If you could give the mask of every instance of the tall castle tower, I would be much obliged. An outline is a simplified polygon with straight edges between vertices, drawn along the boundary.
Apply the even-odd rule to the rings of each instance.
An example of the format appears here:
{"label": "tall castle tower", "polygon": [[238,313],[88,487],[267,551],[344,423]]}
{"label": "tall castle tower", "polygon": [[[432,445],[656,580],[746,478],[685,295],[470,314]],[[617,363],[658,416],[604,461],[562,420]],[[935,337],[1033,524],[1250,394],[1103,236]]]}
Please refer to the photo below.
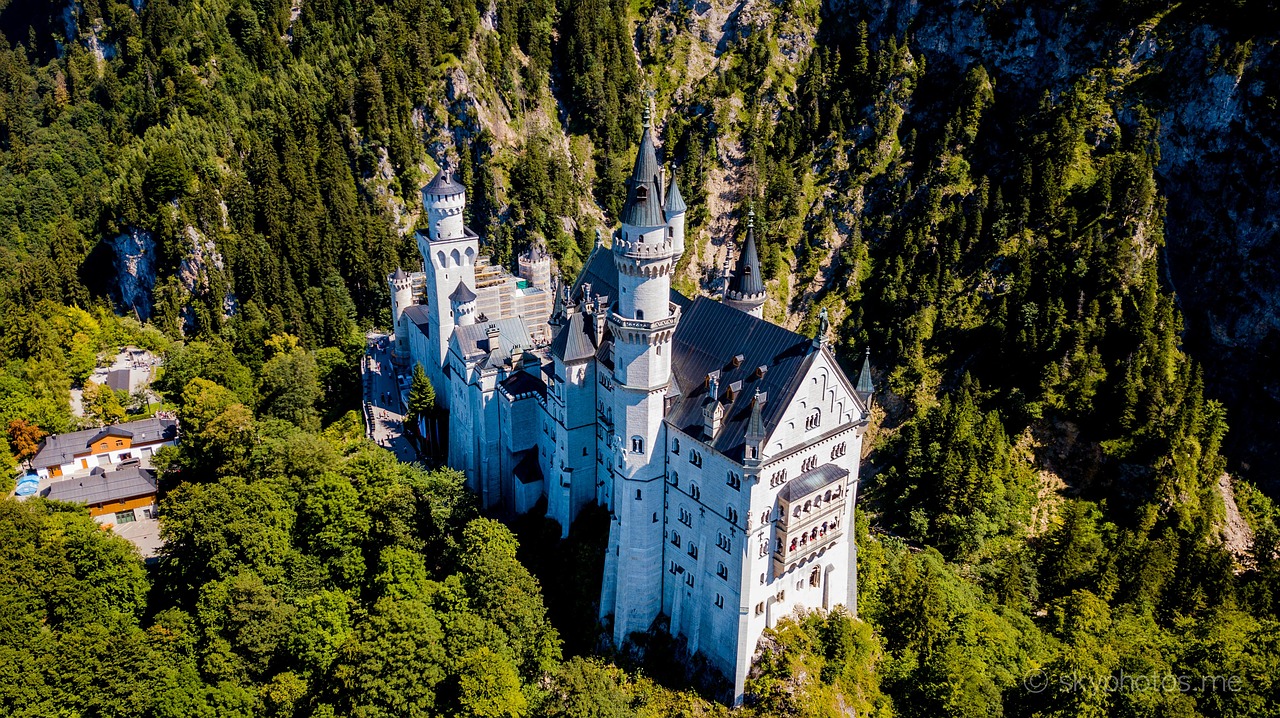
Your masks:
{"label": "tall castle tower", "polygon": [[442,170],[422,190],[423,204],[428,217],[428,233],[418,235],[419,250],[424,260],[429,316],[429,346],[436,352],[432,366],[426,368],[435,386],[444,387],[442,367],[447,359],[449,339],[455,326],[464,323],[454,314],[459,308],[454,298],[475,294],[475,265],[478,254],[478,237],[465,226],[463,217],[466,201],[465,188],[446,171]]}
{"label": "tall castle tower", "polygon": [[393,361],[400,365],[408,364],[410,355],[409,340],[409,334],[404,316],[404,310],[413,303],[413,295],[411,277],[398,267],[388,278],[391,297],[392,325],[395,337],[392,354]]}
{"label": "tall castle tower", "polygon": [[642,138],[621,217],[621,228],[612,244],[612,258],[618,272],[618,297],[609,321],[614,341],[614,414],[616,426],[610,459],[614,465],[612,520],[601,606],[602,616],[613,615],[614,642],[620,646],[632,632],[647,630],[661,609],[662,596],[665,465],[664,399],[671,380],[672,337],[679,319],[679,308],[670,301],[670,278],[677,255],[672,226],[662,200],[663,187],[646,108]]}
{"label": "tall castle tower", "polygon": [[725,303],[758,318],[762,318],[764,305],[767,297],[754,235],[754,210],[750,210],[748,217],[748,226],[746,240],[728,284],[724,297]]}

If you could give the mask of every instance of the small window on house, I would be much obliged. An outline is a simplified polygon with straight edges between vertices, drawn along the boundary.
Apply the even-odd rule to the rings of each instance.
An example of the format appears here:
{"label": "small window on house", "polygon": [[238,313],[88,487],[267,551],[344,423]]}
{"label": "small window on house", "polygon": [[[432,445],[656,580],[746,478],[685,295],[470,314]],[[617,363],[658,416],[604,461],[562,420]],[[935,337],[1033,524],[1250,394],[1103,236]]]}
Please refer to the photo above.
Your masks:
{"label": "small window on house", "polygon": [[679,478],[677,472],[672,472],[670,480],[672,486],[677,487],[679,486]]}
{"label": "small window on house", "polygon": [[688,586],[692,588],[694,586],[695,580],[694,574],[691,572],[687,572],[685,578],[685,582]]}
{"label": "small window on house", "polygon": [[723,608],[724,604],[724,600],[722,596],[717,592],[715,599],[715,606],[718,608]]}
{"label": "small window on house", "polygon": [[652,519],[653,524],[658,522],[658,516],[657,512],[653,512]]}
{"label": "small window on house", "polygon": [[677,547],[681,547],[681,538],[679,532],[672,532],[672,544]]}
{"label": "small window on house", "polygon": [[698,549],[697,545],[691,542],[688,548],[688,555],[695,560],[698,558]]}
{"label": "small window on house", "polygon": [[721,532],[718,536],[717,543],[718,547],[726,552],[730,552],[731,543],[731,539]]}
{"label": "small window on house", "polygon": [[131,509],[126,511],[118,512],[114,516],[116,524],[122,524],[134,522],[136,521],[136,516],[134,510]]}
{"label": "small window on house", "polygon": [[820,409],[814,409],[807,419],[806,422],[806,430],[810,430],[818,428],[820,425],[821,417],[821,413]]}
{"label": "small window on house", "polygon": [[728,569],[724,563],[720,562],[717,567],[717,576],[723,579],[728,580]]}
{"label": "small window on house", "polygon": [[693,499],[698,500],[700,499],[700,493],[699,489],[696,484],[690,484],[690,494]]}
{"label": "small window on house", "polygon": [[642,493],[641,489],[637,489],[636,492],[635,499],[637,500],[641,500],[642,498]]}
{"label": "small window on house", "polygon": [[685,524],[687,526],[691,526],[692,518],[691,512],[689,512],[686,508],[680,508],[679,517],[680,522]]}
{"label": "small window on house", "polygon": [[586,446],[585,445],[582,449],[582,453],[583,457],[588,455],[588,451]]}
{"label": "small window on house", "polygon": [[643,453],[644,439],[639,436],[633,436],[631,440],[631,449],[633,453]]}
{"label": "small window on house", "polygon": [[809,578],[809,583],[811,587],[816,587],[820,585],[821,581],[820,567],[814,567]]}
{"label": "small window on house", "polygon": [[766,575],[765,573],[761,573],[759,577],[759,582],[762,586],[766,581]]}
{"label": "small window on house", "polygon": [[734,507],[730,506],[726,510],[726,516],[729,522],[736,525],[738,521],[738,512]]}
{"label": "small window on house", "polygon": [[736,472],[728,472],[727,477],[727,484],[732,488],[740,490],[741,484],[741,478]]}
{"label": "small window on house", "polygon": [[765,602],[759,602],[755,608],[755,615],[759,616],[763,614],[765,610]]}
{"label": "small window on house", "polygon": [[680,451],[680,444],[678,438],[674,438],[672,442],[672,453],[678,455]]}
{"label": "small window on house", "polygon": [[643,320],[644,318],[644,314],[643,310],[637,309],[636,312],[636,319],[639,320]]}

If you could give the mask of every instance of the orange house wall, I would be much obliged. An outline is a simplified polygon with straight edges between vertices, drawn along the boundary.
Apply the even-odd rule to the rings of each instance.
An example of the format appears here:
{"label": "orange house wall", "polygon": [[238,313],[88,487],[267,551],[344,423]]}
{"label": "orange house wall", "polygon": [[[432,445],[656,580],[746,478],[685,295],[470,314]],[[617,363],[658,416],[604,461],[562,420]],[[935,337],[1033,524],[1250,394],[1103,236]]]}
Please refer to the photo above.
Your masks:
{"label": "orange house wall", "polygon": [[91,516],[96,517],[128,510],[142,508],[150,506],[155,503],[155,495],[149,495],[90,507],[90,512]]}

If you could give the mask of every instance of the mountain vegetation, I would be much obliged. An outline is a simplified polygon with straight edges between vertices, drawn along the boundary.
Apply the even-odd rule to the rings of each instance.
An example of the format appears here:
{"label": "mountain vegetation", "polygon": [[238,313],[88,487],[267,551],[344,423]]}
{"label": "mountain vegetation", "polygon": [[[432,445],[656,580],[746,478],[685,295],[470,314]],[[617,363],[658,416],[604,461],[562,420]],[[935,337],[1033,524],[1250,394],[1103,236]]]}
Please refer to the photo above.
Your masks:
{"label": "mountain vegetation", "polygon": [[[586,524],[564,545],[534,519],[510,529],[479,516],[456,473],[403,465],[358,437],[360,330],[389,323],[386,274],[414,266],[417,188],[444,164],[469,188],[468,221],[500,264],[537,242],[569,276],[619,209],[645,102],[653,98],[663,151],[689,205],[689,246],[676,283],[683,291],[713,293],[747,207],[754,207],[773,320],[810,332],[823,308],[834,318],[836,352],[850,367],[871,347],[879,398],[858,512],[860,610],[788,619],[762,641],[744,715],[1270,716],[1280,714],[1280,514],[1266,457],[1275,451],[1273,283],[1259,267],[1274,267],[1274,225],[1280,13],[1274,2],[897,3],[804,0],[686,3],[544,0],[87,0],[55,6],[0,1],[0,468],[30,458],[40,437],[78,426],[69,404],[103,355],[129,343],[166,355],[158,390],[183,421],[183,446],[161,457],[165,554],[153,569],[76,508],[42,501],[0,501],[0,711],[8,715],[556,716],[725,715],[659,659],[601,653],[591,616],[599,536]],[[88,390],[89,422],[103,422],[154,408]],[[414,412],[431,410],[430,386],[415,382]],[[1236,511],[1248,535],[1225,536]]]}

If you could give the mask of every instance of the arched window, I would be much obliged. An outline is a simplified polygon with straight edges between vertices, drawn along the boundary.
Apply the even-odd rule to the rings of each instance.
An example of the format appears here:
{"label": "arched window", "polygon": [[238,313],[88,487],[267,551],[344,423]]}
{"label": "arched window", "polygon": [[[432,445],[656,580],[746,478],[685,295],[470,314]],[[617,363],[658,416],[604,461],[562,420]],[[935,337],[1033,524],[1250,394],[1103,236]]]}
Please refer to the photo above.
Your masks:
{"label": "arched window", "polygon": [[644,315],[643,310],[637,309],[636,312],[636,319],[638,320],[642,320],[644,319]]}
{"label": "arched window", "polygon": [[672,453],[678,455],[680,451],[680,444],[678,438],[673,438],[672,443]]}
{"label": "arched window", "polygon": [[821,420],[821,410],[816,407],[806,420],[806,430],[811,430],[819,427]]}
{"label": "arched window", "polygon": [[768,523],[770,520],[772,512],[772,509],[767,509],[762,512],[760,521],[762,525]]}
{"label": "arched window", "polygon": [[643,453],[644,447],[643,449],[644,442],[643,438],[637,435],[632,437],[631,442],[631,451],[634,453]]}
{"label": "arched window", "polygon": [[698,500],[700,499],[700,493],[699,489],[697,485],[691,483],[690,488],[690,495],[693,499]]}
{"label": "arched window", "polygon": [[642,498],[642,491],[641,489],[637,489],[635,499],[637,500],[641,500]]}
{"label": "arched window", "polygon": [[678,473],[673,471],[671,474],[670,479],[672,486],[679,487],[679,478]]}
{"label": "arched window", "polygon": [[738,520],[738,513],[734,507],[730,506],[726,510],[726,516],[731,524],[737,524]]}

